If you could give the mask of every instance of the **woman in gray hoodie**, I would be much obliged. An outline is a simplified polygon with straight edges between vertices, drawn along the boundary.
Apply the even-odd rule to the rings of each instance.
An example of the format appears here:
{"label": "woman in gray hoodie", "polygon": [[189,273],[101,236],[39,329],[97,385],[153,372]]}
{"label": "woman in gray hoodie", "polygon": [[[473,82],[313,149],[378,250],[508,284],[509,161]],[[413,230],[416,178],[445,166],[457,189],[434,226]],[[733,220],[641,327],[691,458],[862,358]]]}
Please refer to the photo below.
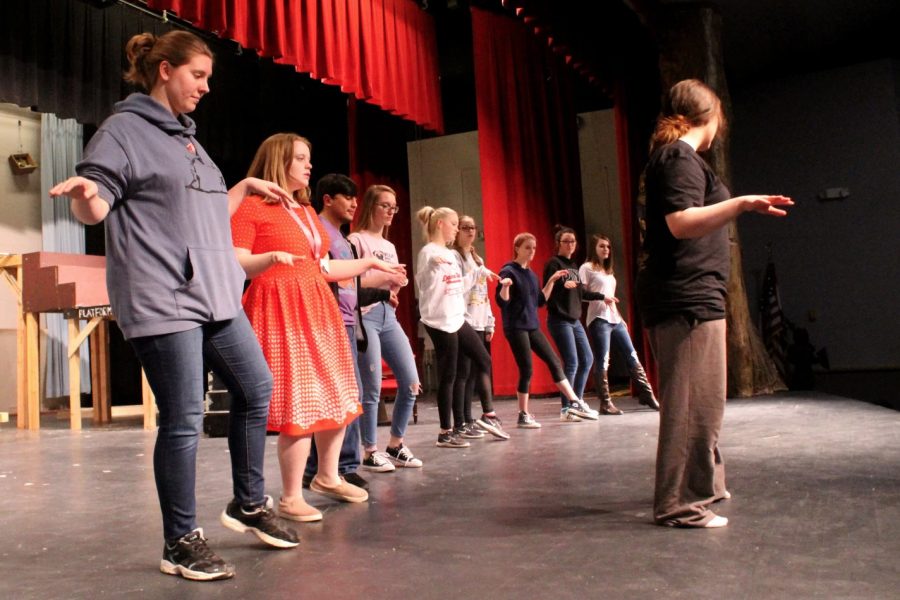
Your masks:
{"label": "woman in gray hoodie", "polygon": [[148,33],[133,36],[125,50],[131,67],[124,77],[143,91],[126,97],[92,137],[75,176],[51,188],[51,196],[70,196],[73,214],[85,224],[106,223],[107,282],[112,308],[121,329],[135,350],[155,394],[159,413],[159,429],[154,454],[154,470],[163,519],[165,541],[161,572],[196,580],[232,578],[235,568],[211,551],[196,521],[195,492],[196,453],[202,425],[204,362],[225,381],[232,395],[229,438],[234,497],[220,517],[224,525],[239,532],[251,531],[269,545],[287,549],[298,544],[296,533],[280,526],[264,493],[263,464],[268,407],[272,391],[272,377],[255,336],[240,305],[244,275],[231,246],[229,219],[245,196],[251,193],[290,199],[286,192],[274,184],[249,177],[228,190],[222,174],[195,138],[195,124],[188,116],[207,92],[213,65],[211,49],[200,39],[186,31],[172,31],[159,37]]}

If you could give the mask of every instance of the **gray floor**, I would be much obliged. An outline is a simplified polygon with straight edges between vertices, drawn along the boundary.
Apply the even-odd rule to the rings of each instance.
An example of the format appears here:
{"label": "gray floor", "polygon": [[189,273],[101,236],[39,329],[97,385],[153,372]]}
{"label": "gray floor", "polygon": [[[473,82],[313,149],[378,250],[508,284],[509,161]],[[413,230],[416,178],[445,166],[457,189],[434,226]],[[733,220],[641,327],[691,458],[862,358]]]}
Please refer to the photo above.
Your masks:
{"label": "gray floor", "polygon": [[[226,441],[207,438],[201,443],[198,494],[200,520],[215,549],[237,565],[237,577],[225,582],[194,583],[158,573],[161,533],[150,461],[155,434],[122,425],[75,434],[60,428],[45,428],[39,435],[0,429],[0,598],[210,597],[221,598],[712,598],[900,598],[900,412],[818,393],[729,401],[722,444],[734,498],[716,506],[732,523],[722,530],[676,530],[650,525],[657,413],[639,409],[631,398],[619,402],[628,414],[594,423],[560,424],[555,400],[535,400],[533,410],[544,424],[542,431],[513,430],[510,442],[475,441],[469,450],[436,449],[436,410],[431,402],[421,404],[419,424],[409,428],[408,443],[425,462],[424,469],[371,475],[371,502],[361,505],[340,505],[309,494],[311,501],[326,511],[323,523],[299,526],[304,541],[297,550],[273,551],[218,524],[218,515],[229,497]],[[269,492],[277,496],[279,483],[274,442],[270,436],[266,468]],[[500,401],[500,414],[512,425],[516,405]]]}

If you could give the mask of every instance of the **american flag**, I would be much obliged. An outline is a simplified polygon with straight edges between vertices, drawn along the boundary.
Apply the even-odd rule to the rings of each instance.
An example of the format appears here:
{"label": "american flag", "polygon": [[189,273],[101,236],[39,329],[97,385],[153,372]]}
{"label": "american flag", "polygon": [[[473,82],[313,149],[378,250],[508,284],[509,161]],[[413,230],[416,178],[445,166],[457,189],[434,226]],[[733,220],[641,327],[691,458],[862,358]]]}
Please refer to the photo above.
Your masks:
{"label": "american flag", "polygon": [[787,324],[781,305],[774,262],[770,260],[767,264],[762,291],[759,301],[760,327],[764,344],[782,377],[786,376],[786,354],[787,342],[786,338]]}

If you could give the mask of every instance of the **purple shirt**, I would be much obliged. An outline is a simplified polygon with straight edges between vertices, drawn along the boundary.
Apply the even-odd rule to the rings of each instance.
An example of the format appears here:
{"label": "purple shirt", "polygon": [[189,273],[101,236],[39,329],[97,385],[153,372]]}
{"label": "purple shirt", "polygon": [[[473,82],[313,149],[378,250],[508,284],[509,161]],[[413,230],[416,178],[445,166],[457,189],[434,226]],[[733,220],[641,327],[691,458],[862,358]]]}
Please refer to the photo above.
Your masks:
{"label": "purple shirt", "polygon": [[[357,293],[356,288],[356,278],[338,281],[338,305],[346,326],[354,326],[356,322]],[[354,260],[349,241],[343,236],[340,230],[333,225],[325,218],[320,218],[322,223],[330,238],[329,252],[334,260]]]}

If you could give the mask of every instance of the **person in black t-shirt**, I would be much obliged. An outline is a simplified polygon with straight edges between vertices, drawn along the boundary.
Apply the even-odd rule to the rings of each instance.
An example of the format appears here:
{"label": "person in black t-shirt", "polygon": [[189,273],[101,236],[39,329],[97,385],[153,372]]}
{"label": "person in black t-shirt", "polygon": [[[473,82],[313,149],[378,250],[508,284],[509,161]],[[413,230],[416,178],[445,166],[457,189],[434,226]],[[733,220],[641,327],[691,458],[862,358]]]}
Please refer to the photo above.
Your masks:
{"label": "person in black t-shirt", "polygon": [[637,279],[637,299],[659,369],[659,402],[661,406],[653,518],[658,525],[689,527],[721,527],[727,525],[727,518],[715,515],[709,508],[713,502],[731,497],[725,486],[724,466],[717,444],[724,413],[726,381],[725,295],[730,263],[727,224],[742,213],[751,211],[774,216],[786,215],[781,207],[794,204],[789,197],[777,195],[757,195],[734,197],[698,152],[707,151],[725,124],[720,101],[715,92],[698,80],[684,80],[674,85],[668,93],[651,140],[651,153],[646,171],[647,231],[643,249],[646,257]]}

